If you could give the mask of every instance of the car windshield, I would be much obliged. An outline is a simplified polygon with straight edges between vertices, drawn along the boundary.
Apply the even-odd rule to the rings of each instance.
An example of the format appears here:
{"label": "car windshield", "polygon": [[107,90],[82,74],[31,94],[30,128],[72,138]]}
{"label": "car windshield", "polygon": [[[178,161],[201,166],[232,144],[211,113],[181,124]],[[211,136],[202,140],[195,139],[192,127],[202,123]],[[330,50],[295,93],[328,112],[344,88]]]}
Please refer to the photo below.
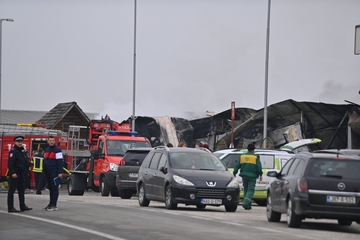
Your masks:
{"label": "car windshield", "polygon": [[123,156],[129,148],[130,149],[138,147],[150,147],[149,143],[148,142],[138,141],[132,141],[126,140],[128,141],[120,140],[107,140],[107,154],[110,156]]}
{"label": "car windshield", "polygon": [[344,179],[355,179],[360,180],[360,161],[350,160],[323,159],[312,159],[309,163],[306,172],[306,176],[315,177],[324,177]]}
{"label": "car windshield", "polygon": [[175,169],[201,170],[220,171],[225,171],[226,169],[225,167],[217,157],[210,153],[198,153],[190,152],[188,153],[183,152],[179,153],[170,153],[170,165]]}

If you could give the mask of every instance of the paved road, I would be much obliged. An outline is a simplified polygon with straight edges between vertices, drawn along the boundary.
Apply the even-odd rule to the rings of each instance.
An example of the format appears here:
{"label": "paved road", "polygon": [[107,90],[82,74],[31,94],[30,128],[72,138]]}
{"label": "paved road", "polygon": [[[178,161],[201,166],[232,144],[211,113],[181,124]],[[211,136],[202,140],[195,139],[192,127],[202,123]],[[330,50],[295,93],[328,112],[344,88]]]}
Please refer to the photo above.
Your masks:
{"label": "paved road", "polygon": [[123,200],[117,197],[101,197],[98,193],[86,192],[84,196],[68,196],[66,190],[62,189],[58,204],[59,210],[55,212],[48,212],[40,210],[47,205],[49,197],[45,191],[42,196],[31,193],[26,194],[26,203],[35,209],[28,212],[16,214],[8,214],[6,206],[6,192],[0,193],[0,218],[2,223],[0,227],[0,239],[35,239],[39,238],[46,239],[116,239],[120,240],[141,239],[249,239],[324,239],[328,240],[335,239],[360,239],[360,225],[355,223],[349,227],[339,226],[335,220],[305,220],[300,229],[292,229],[287,227],[284,215],[280,223],[269,223],[266,218],[265,208],[254,205],[252,211],[245,211],[240,205],[236,213],[227,213],[223,207],[207,207],[203,210],[199,210],[192,206],[179,205],[177,210],[166,210],[163,203],[151,202],[149,207],[139,207],[136,196],[129,200]]}

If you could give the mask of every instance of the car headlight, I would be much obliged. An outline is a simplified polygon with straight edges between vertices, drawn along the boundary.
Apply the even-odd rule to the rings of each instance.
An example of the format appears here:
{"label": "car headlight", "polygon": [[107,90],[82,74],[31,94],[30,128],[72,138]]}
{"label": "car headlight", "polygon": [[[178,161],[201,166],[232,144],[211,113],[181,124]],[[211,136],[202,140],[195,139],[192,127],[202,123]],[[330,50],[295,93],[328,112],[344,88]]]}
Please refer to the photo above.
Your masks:
{"label": "car headlight", "polygon": [[114,163],[111,162],[110,165],[110,170],[113,171],[117,171],[118,169],[118,165]]}
{"label": "car headlight", "polygon": [[194,184],[184,178],[181,177],[176,175],[173,175],[173,178],[178,184],[190,186],[194,186]]}
{"label": "car headlight", "polygon": [[239,183],[237,179],[235,178],[233,179],[232,180],[227,186],[229,188],[239,188]]}

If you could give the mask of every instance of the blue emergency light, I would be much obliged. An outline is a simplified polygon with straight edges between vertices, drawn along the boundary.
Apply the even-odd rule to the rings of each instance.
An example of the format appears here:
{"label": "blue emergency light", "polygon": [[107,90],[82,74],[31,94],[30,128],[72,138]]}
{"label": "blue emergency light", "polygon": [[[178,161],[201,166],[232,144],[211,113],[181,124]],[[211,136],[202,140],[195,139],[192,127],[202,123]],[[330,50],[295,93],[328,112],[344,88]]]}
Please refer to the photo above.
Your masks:
{"label": "blue emergency light", "polygon": [[108,131],[107,134],[111,136],[138,136],[138,132],[128,132],[112,131]]}

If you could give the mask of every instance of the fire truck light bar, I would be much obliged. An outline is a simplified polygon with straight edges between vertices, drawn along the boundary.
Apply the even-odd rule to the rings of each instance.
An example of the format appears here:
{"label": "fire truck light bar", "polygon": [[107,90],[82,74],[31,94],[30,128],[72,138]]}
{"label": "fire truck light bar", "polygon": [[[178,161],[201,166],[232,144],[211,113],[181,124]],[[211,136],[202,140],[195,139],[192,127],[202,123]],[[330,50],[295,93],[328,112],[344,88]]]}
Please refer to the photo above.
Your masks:
{"label": "fire truck light bar", "polygon": [[111,131],[106,132],[109,134],[107,135],[114,136],[138,136],[138,132],[127,132]]}

